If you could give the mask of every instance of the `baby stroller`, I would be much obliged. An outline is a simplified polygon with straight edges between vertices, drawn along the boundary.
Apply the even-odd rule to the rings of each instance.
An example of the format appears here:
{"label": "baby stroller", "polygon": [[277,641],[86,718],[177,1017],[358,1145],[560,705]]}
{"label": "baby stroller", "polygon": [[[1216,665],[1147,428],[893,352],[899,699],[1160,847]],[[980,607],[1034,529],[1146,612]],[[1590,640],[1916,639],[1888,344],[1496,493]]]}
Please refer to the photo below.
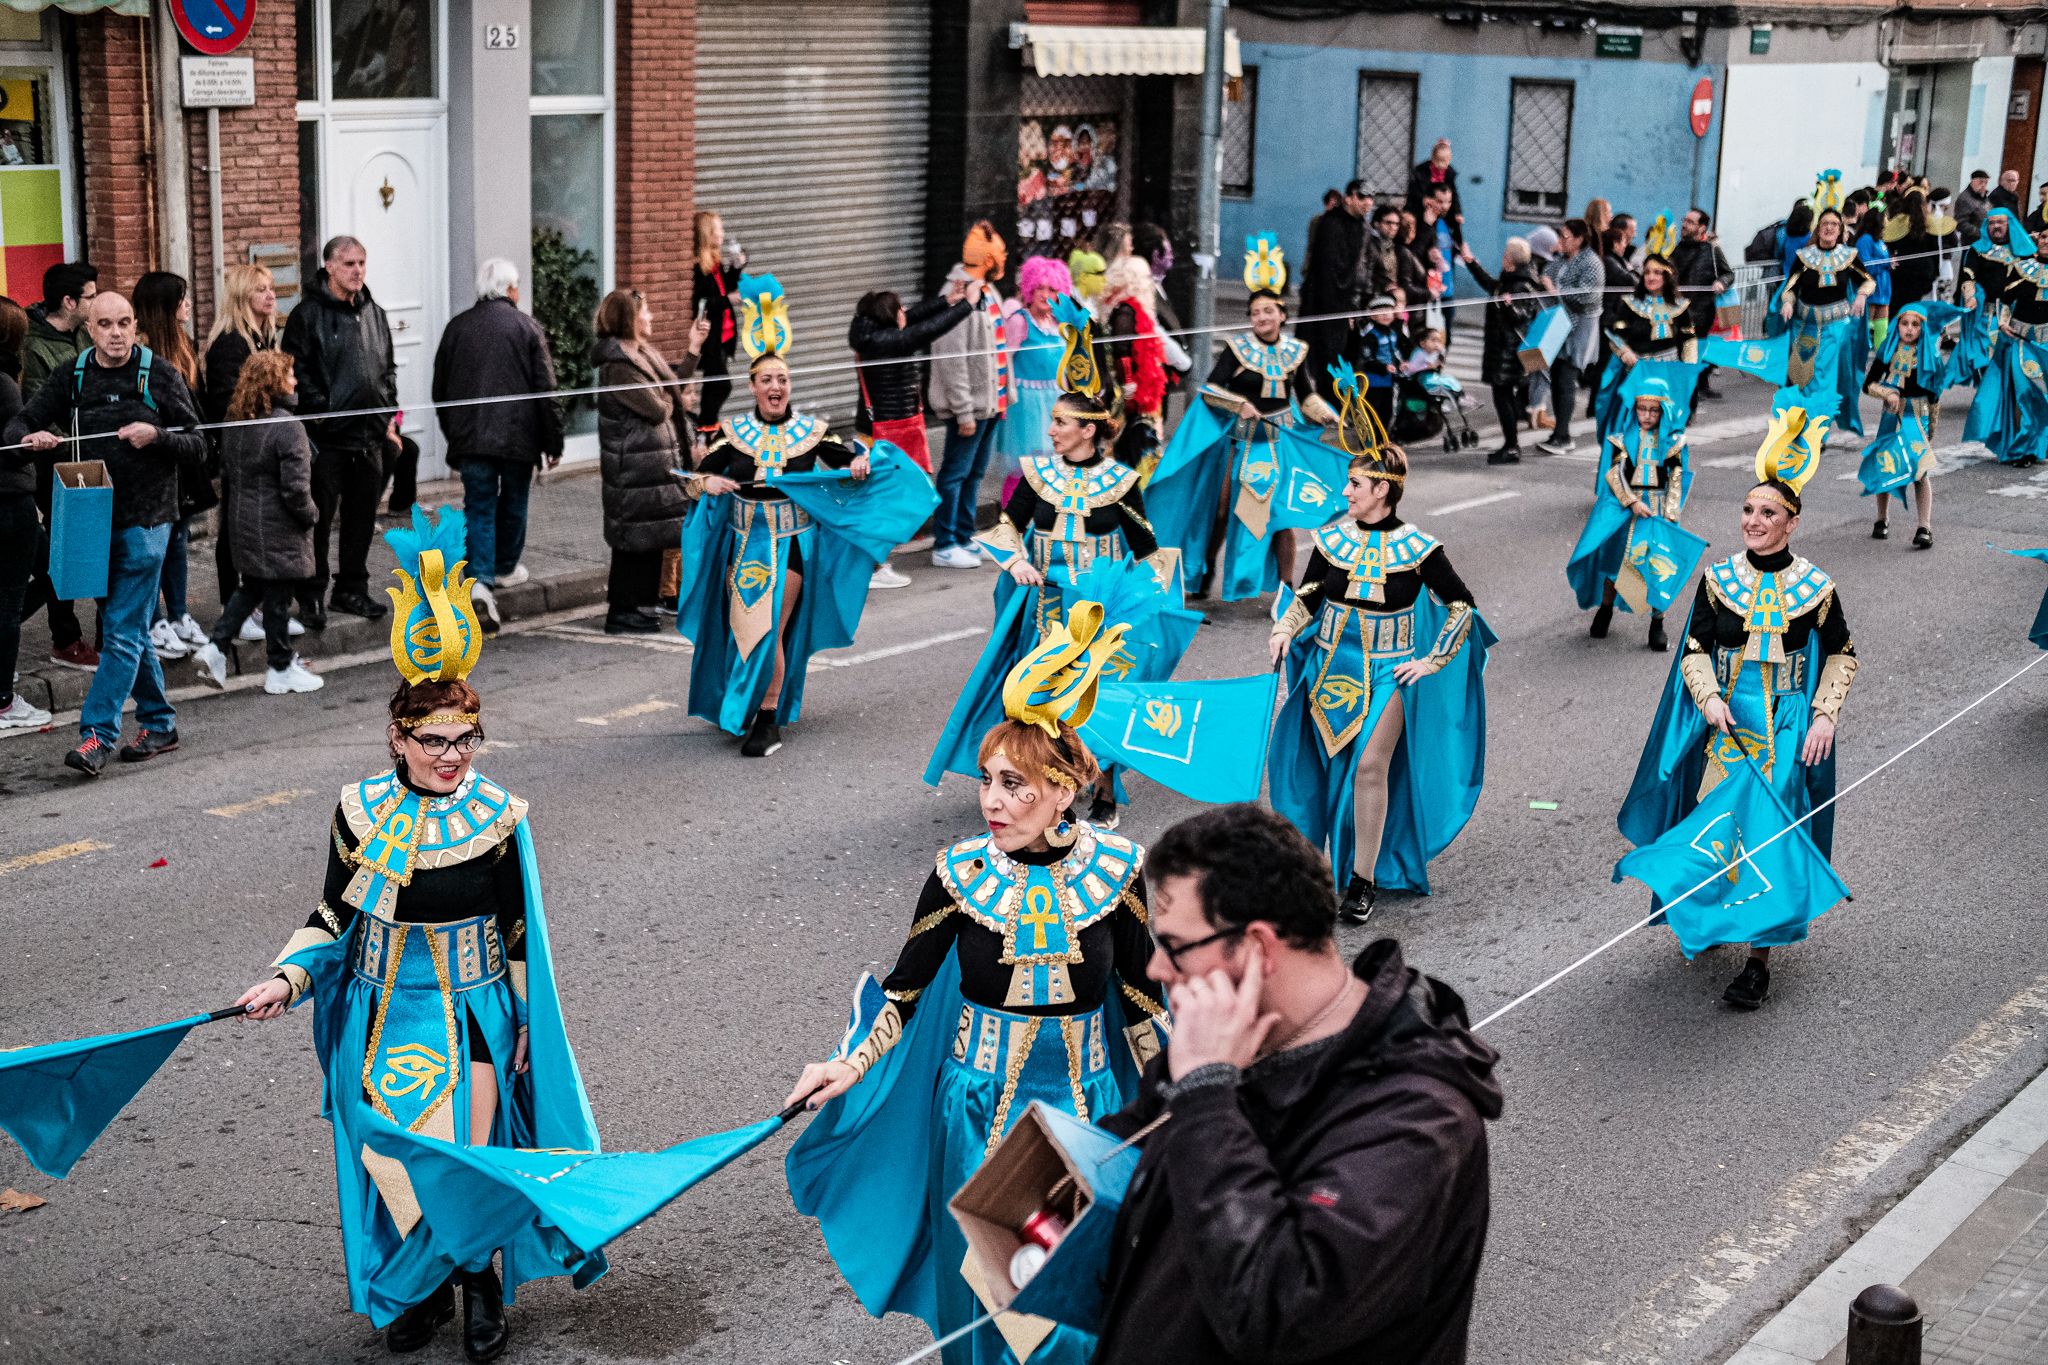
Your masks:
{"label": "baby stroller", "polygon": [[1467,410],[1471,404],[1460,381],[1445,370],[1433,369],[1402,376],[1398,381],[1395,398],[1396,414],[1394,439],[1405,444],[1441,434],[1443,448],[1447,453],[1475,446],[1479,438],[1469,421]]}

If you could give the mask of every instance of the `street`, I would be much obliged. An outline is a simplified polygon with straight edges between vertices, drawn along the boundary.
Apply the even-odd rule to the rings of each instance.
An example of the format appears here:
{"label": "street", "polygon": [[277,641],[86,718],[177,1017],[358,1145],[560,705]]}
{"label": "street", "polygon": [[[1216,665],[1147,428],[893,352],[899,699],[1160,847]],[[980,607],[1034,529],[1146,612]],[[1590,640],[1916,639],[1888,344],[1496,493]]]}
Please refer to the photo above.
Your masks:
{"label": "street", "polygon": [[[1685,961],[1664,929],[1641,932],[1485,1031],[1504,1058],[1505,1117],[1493,1127],[1493,1219],[1470,1358],[1516,1364],[1720,1360],[1919,1174],[2048,1062],[2048,949],[2038,925],[2048,667],[2028,674],[1841,803],[1834,860],[1856,895],[1773,959],[1773,999],[1753,1016],[1720,1004],[1737,951]],[[803,717],[777,756],[757,762],[685,709],[690,654],[676,636],[603,637],[598,607],[508,626],[472,677],[486,701],[484,771],[529,801],[568,1022],[607,1148],[647,1150],[763,1117],[838,1038],[856,974],[892,962],[935,849],[980,827],[970,782],[926,790],[917,775],[988,625],[991,573],[934,570],[918,555],[899,558],[915,586],[873,596],[857,643],[813,670]],[[388,665],[332,670],[323,693],[281,699],[246,690],[180,707],[178,753],[86,783],[60,766],[71,725],[0,744],[0,1046],[144,1026],[229,1002],[256,979],[316,898],[336,793],[383,763]],[[380,1334],[347,1310],[328,1129],[304,1009],[268,1025],[228,1022],[197,1030],[65,1183],[45,1179],[0,1141],[0,1183],[48,1199],[47,1207],[0,1215],[0,1360],[212,1362],[383,1360]],[[1401,513],[1441,538],[1501,641],[1490,656],[1487,785],[1470,827],[1432,867],[1433,898],[1387,898],[1370,928],[1344,930],[1347,952],[1388,934],[1483,1017],[1647,913],[1643,888],[1609,881],[1625,845],[1613,823],[1672,657],[1645,650],[1641,617],[1619,616],[1610,639],[1591,641],[1562,574],[1593,491],[1589,440],[1580,454],[1498,469],[1418,443]],[[779,1137],[612,1246],[610,1275],[583,1294],[550,1280],[519,1297],[509,1360],[888,1363],[930,1342],[921,1323],[866,1318],[784,1188]],[[1829,450],[1794,545],[1835,576],[1862,663],[1840,732],[1844,787],[2036,658],[2024,636],[2044,585],[2041,566],[1990,550],[2040,544],[2048,478],[1950,455],[1936,484],[1935,549],[1913,552],[1909,511],[1876,543],[1848,452]],[[1729,555],[1768,391],[1736,377],[1695,416],[1688,525]],[[1200,604],[1209,615],[1180,676],[1225,677],[1261,668],[1268,624],[1262,603]],[[1143,842],[1194,807],[1140,779],[1122,829]],[[418,1358],[457,1359],[453,1332]]]}

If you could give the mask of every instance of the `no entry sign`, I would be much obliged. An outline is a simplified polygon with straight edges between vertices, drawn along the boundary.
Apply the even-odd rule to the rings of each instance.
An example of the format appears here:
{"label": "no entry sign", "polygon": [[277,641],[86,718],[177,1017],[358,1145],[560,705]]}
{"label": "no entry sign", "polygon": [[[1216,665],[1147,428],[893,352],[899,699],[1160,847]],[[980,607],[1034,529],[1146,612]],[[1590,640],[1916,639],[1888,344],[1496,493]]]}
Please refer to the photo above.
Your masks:
{"label": "no entry sign", "polygon": [[1713,84],[1711,78],[1703,78],[1698,81],[1690,97],[1689,108],[1689,122],[1692,133],[1699,138],[1704,138],[1711,124],[1713,108]]}

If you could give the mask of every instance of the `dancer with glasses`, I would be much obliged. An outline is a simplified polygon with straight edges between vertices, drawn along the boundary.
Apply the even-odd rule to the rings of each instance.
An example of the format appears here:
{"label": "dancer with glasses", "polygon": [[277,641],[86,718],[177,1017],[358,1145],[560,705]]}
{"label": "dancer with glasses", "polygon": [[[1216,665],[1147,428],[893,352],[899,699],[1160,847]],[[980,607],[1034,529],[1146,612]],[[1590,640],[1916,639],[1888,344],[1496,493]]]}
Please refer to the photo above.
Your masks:
{"label": "dancer with glasses", "polygon": [[507,1343],[504,1303],[522,1281],[572,1270],[581,1284],[604,1272],[601,1253],[569,1266],[537,1230],[502,1250],[504,1284],[491,1266],[458,1266],[425,1224],[406,1166],[364,1145],[381,1121],[460,1145],[597,1150],[598,1138],[556,998],[526,802],[473,769],[484,738],[481,698],[467,680],[484,640],[465,578],[453,574],[465,552],[463,516],[445,507],[434,525],[415,507],[413,528],[386,533],[400,563],[392,634],[393,658],[403,678],[389,705],[389,768],[344,789],[330,825],[322,897],[274,963],[275,973],[239,999],[251,1019],[272,1020],[309,992],[315,997],[314,1039],[326,1081],[324,1109],[332,1124],[350,1306],[382,1327],[394,1354],[421,1349],[454,1313],[454,1285],[464,1287],[464,1350],[471,1360],[491,1360]]}
{"label": "dancer with glasses", "polygon": [[[1166,1021],[1162,993],[1145,971],[1151,953],[1140,846],[1073,815],[1074,802],[1095,783],[1098,765],[1074,728],[1088,719],[1100,673],[1117,661],[1128,625],[1107,623],[1101,602],[1074,602],[1062,629],[1019,662],[1002,689],[1008,716],[979,742],[980,804],[987,831],[941,850],[919,896],[908,938],[884,981],[863,978],[852,1023],[836,1056],[805,1068],[786,1103],[806,1100],[819,1111],[791,1150],[787,1173],[798,1212],[818,1217],[829,1251],[868,1312],[920,1315],[941,1336],[966,1326],[985,1311],[961,1270],[967,1245],[945,1204],[1033,1101],[1094,1121],[1120,1109],[1135,1092],[1138,1069],[1160,1050]],[[945,1353],[954,1365],[995,1365],[1029,1357],[1034,1365],[1079,1365],[1093,1350],[1091,1337],[1040,1320],[1004,1314]]]}

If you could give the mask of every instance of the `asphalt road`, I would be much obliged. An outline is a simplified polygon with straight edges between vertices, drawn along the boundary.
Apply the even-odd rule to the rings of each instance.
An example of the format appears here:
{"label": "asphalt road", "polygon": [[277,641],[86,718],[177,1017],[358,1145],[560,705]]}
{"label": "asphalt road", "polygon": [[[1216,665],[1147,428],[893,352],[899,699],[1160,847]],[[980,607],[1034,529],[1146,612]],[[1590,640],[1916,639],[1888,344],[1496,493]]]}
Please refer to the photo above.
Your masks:
{"label": "asphalt road", "polygon": [[[1775,998],[1753,1017],[1720,1006],[1733,952],[1686,963],[1663,930],[1639,933],[1487,1031],[1503,1054],[1508,1113],[1493,1129],[1494,1221],[1473,1331],[1475,1362],[1719,1360],[1941,1152],[2048,1061],[2048,951],[2038,926],[2048,667],[1987,702],[1843,802],[1836,860],[1857,896],[1775,961]],[[970,784],[929,792],[917,780],[931,740],[988,626],[988,576],[913,567],[913,589],[875,596],[857,646],[811,678],[806,720],[775,759],[754,763],[683,709],[688,659],[671,640],[608,642],[587,618],[509,634],[484,656],[490,774],[530,800],[571,1030],[608,1147],[650,1148],[761,1117],[835,1040],[854,975],[893,958],[934,848],[977,828]],[[379,763],[387,669],[359,666],[304,699],[244,692],[184,707],[180,753],[85,784],[60,768],[65,731],[0,743],[0,1046],[132,1028],[228,1002],[256,977],[316,896],[328,813],[338,789]],[[0,1221],[0,1360],[218,1362],[382,1359],[379,1335],[346,1310],[327,1131],[303,1012],[274,1024],[199,1029],[65,1183],[41,1178],[0,1141],[0,1181],[50,1201]],[[1644,914],[1641,888],[1608,881],[1624,844],[1612,825],[1669,660],[1645,651],[1637,619],[1592,642],[1561,575],[1590,498],[1590,462],[1535,457],[1512,471],[1419,450],[1404,512],[1442,537],[1501,640],[1489,665],[1489,777],[1475,820],[1432,870],[1435,897],[1392,901],[1347,947],[1384,932],[1486,1014]],[[585,1294],[548,1282],[523,1295],[511,1318],[519,1361],[890,1362],[930,1340],[919,1323],[866,1319],[785,1193],[778,1138],[615,1245],[611,1275]],[[1940,477],[1934,551],[1868,540],[1870,505],[1831,454],[1796,545],[1836,575],[1863,663],[1841,732],[1843,781],[1861,776],[2036,656],[2022,637],[2044,585],[2040,567],[1984,548],[2040,544],[2048,480],[1967,462]],[[1727,554],[1758,433],[1727,401],[1700,413],[1693,526]],[[1267,624],[1255,604],[1215,607],[1185,671],[1216,677],[1260,667]],[[1143,783],[1125,830],[1144,840],[1190,807]],[[450,1334],[420,1359],[460,1359]]]}

